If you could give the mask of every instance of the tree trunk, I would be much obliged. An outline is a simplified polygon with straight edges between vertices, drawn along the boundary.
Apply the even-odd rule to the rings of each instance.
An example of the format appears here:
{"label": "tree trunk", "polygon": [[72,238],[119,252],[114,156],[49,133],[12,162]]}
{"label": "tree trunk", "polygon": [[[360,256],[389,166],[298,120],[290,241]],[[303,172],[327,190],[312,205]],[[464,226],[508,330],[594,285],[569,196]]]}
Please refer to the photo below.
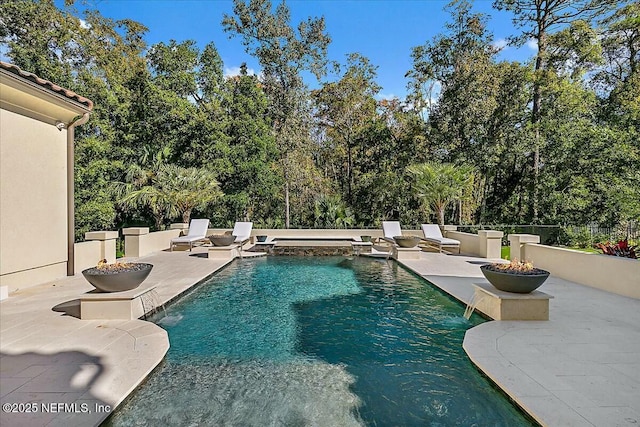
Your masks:
{"label": "tree trunk", "polygon": [[444,220],[445,210],[444,206],[438,206],[437,209],[437,219],[438,223],[440,226],[444,226]]}
{"label": "tree trunk", "polygon": [[533,161],[533,181],[531,185],[531,220],[534,224],[538,222],[539,175],[540,161],[540,126],[541,116],[542,94],[541,74],[545,69],[546,39],[546,35],[543,27],[545,23],[539,23],[539,28],[537,40],[538,44],[538,52],[536,57],[533,89],[532,124],[535,130],[534,152]]}
{"label": "tree trunk", "polygon": [[185,210],[182,215],[182,219],[183,223],[189,224],[190,223],[191,209],[187,209],[189,210]]}
{"label": "tree trunk", "polygon": [[352,163],[352,158],[351,145],[349,141],[348,144],[348,153],[347,174],[347,198],[348,204],[351,204],[352,198],[352,173],[351,169]]}
{"label": "tree trunk", "polygon": [[156,231],[159,231],[163,229],[163,223],[164,217],[161,215],[154,215],[154,216]]}
{"label": "tree trunk", "polygon": [[290,228],[290,207],[289,192],[289,188],[288,177],[286,173],[285,176],[285,228],[288,229]]}

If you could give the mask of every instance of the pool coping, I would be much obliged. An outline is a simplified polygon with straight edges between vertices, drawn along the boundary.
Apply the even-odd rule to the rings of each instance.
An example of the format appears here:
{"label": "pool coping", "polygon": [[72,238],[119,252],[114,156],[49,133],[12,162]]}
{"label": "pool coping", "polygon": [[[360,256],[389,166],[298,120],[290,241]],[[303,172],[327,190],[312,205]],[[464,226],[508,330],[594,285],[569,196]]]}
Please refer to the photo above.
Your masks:
{"label": "pool coping", "polygon": [[[543,426],[588,426],[637,425],[640,421],[640,327],[640,301],[551,276],[540,289],[554,297],[550,305],[550,321],[489,321],[467,330],[462,346],[472,362],[519,406]],[[466,305],[472,300],[474,283],[487,283],[476,264],[476,271],[468,266],[476,261],[470,257],[435,254],[423,254],[420,260],[400,262],[407,268]],[[453,264],[462,268],[452,269]]]}
{"label": "pool coping", "polygon": [[[162,362],[169,347],[168,335],[164,329],[146,320],[79,320],[79,301],[94,290],[80,274],[34,286],[14,293],[0,304],[0,401],[4,408],[0,415],[0,424],[4,426],[20,425],[39,426],[75,426],[100,425],[147,377]],[[155,288],[160,304],[166,304],[188,292],[233,261],[204,259],[206,248],[192,251],[158,252],[139,259],[154,264],[154,269],[143,285],[144,289]]]}

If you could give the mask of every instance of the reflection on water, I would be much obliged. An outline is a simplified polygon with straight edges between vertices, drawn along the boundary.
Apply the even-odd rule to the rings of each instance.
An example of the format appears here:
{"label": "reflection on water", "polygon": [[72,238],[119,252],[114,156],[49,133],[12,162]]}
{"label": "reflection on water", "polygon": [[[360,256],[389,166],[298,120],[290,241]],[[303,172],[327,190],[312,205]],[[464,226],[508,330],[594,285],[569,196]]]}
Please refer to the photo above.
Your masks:
{"label": "reflection on water", "polygon": [[482,320],[475,315],[468,321],[461,316],[465,309],[394,263],[370,259],[271,257],[264,259],[240,260],[213,277],[211,281],[169,308],[167,317],[158,322],[169,331],[171,347],[164,365],[109,422],[113,425],[135,425],[332,426],[368,425],[375,426],[449,426],[507,426],[530,425],[473,367],[461,349],[465,330]]}

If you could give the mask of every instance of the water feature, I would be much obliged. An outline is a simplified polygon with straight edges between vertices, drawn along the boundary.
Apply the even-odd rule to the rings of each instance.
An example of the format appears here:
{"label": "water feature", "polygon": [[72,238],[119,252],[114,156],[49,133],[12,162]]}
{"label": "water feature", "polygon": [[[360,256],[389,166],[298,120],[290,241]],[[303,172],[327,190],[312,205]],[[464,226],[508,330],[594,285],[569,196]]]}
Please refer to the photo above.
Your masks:
{"label": "water feature", "polygon": [[145,320],[149,316],[158,313],[161,308],[165,318],[167,316],[165,307],[160,298],[159,295],[155,289],[152,289],[139,296],[142,306]]}
{"label": "water feature", "polygon": [[169,308],[175,320],[160,323],[169,333],[171,346],[165,362],[109,421],[108,425],[123,425],[354,426],[524,426],[532,424],[474,368],[462,350],[464,331],[484,320],[473,314],[468,321],[460,314],[461,306],[427,283],[393,263],[360,257],[349,260],[342,257],[269,257],[238,260]]}
{"label": "water feature", "polygon": [[465,319],[469,320],[479,304],[485,299],[485,296],[479,296],[478,293],[474,293],[474,294],[469,301],[465,309],[463,316]]}

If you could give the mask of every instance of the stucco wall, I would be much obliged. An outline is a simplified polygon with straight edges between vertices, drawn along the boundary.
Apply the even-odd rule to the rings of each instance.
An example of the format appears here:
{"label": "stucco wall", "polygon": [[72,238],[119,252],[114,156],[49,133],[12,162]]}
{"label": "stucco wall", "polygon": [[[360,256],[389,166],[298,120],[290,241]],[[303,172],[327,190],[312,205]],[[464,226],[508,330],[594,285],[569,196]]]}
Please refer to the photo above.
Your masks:
{"label": "stucco wall", "polygon": [[446,237],[460,241],[461,245],[460,248],[460,252],[465,254],[470,255],[480,256],[480,237],[476,234],[467,233],[456,231],[447,231],[444,235]]}
{"label": "stucco wall", "polygon": [[66,130],[60,131],[54,126],[2,109],[0,113],[0,240],[0,284],[9,286],[10,293],[18,287],[25,287],[65,275],[67,254],[66,185]]}
{"label": "stucco wall", "polygon": [[527,243],[523,245],[523,258],[530,261],[537,267],[550,271],[552,275],[568,280],[628,297],[640,299],[640,261],[626,258],[588,253],[568,249],[552,247],[539,244]]}

